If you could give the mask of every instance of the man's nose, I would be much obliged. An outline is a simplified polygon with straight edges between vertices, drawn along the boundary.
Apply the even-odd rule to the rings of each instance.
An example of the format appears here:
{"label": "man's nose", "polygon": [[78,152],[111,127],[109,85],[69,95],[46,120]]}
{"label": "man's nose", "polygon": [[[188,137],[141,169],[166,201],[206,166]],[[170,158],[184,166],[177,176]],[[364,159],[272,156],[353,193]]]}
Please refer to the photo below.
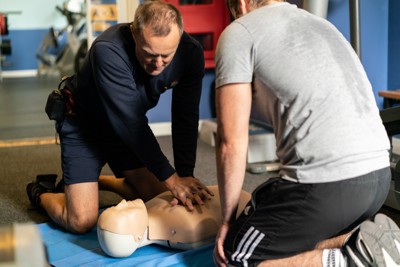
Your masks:
{"label": "man's nose", "polygon": [[158,67],[162,67],[163,65],[163,61],[161,56],[156,56],[158,57],[155,57],[153,61],[154,65],[158,68]]}

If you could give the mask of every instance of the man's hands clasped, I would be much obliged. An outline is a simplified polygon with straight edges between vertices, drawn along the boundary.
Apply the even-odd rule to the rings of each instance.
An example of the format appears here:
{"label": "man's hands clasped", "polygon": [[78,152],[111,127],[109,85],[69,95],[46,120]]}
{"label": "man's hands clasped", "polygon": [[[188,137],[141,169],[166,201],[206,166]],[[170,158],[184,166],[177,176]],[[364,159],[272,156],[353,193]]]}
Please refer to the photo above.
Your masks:
{"label": "man's hands clasped", "polygon": [[165,182],[167,188],[171,191],[175,198],[171,201],[171,205],[177,205],[179,202],[186,206],[191,212],[194,208],[194,204],[203,205],[205,200],[211,199],[214,195],[210,190],[197,179],[193,177],[179,177],[176,173],[168,178]]}

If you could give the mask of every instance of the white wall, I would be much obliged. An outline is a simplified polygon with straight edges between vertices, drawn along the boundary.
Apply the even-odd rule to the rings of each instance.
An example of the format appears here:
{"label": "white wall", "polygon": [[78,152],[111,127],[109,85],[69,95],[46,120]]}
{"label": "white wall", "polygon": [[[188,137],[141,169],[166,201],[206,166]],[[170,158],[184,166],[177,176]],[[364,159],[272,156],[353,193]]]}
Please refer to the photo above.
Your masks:
{"label": "white wall", "polygon": [[17,12],[20,14],[8,14],[8,24],[10,30],[43,29],[47,29],[51,26],[62,28],[66,23],[65,19],[55,8],[57,5],[62,6],[64,0],[0,0],[1,5],[0,12],[4,13],[11,12]]}

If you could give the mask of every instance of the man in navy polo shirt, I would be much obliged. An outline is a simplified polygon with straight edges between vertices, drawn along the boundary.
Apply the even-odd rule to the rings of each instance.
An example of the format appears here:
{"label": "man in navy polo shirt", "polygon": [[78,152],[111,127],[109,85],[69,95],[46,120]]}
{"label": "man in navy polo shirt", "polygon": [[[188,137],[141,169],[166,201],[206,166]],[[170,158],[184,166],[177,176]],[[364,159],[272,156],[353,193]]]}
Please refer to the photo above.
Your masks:
{"label": "man in navy polo shirt", "polygon": [[[70,232],[85,233],[96,225],[99,206],[98,202],[99,176],[103,165],[108,164],[116,176],[125,179],[115,179],[114,191],[129,199],[140,198],[146,201],[169,189],[175,197],[170,204],[175,205],[179,202],[193,210],[193,204],[203,204],[204,200],[212,197],[212,192],[194,177],[196,155],[200,97],[204,72],[204,60],[202,46],[183,31],[183,24],[181,14],[173,5],[160,1],[147,1],[140,5],[136,11],[134,22],[114,25],[96,38],[81,68],[74,78],[74,116],[68,116],[62,121],[57,123],[57,130],[61,140],[63,177],[65,185],[64,192],[58,193],[55,187],[55,177],[41,176],[27,186],[27,193],[32,203],[38,207],[43,208],[55,222]],[[168,89],[172,89],[172,133],[175,168],[171,165],[165,156],[148,124],[146,112],[157,105],[160,95]]]}

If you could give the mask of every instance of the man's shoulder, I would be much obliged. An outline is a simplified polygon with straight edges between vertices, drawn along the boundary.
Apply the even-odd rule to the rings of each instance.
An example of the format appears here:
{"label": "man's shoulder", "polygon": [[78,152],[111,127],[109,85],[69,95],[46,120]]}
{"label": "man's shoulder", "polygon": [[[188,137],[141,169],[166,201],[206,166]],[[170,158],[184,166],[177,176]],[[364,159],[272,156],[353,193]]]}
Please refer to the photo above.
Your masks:
{"label": "man's shoulder", "polygon": [[133,46],[133,41],[130,32],[128,23],[120,23],[110,27],[97,37],[96,37],[91,46],[91,51],[95,50],[99,53],[106,53],[112,55],[116,53],[120,54],[123,53],[127,53],[126,47]]}
{"label": "man's shoulder", "polygon": [[193,36],[185,32],[183,32],[181,39],[180,44],[182,48],[187,49],[203,50],[202,46],[198,40]]}
{"label": "man's shoulder", "polygon": [[95,38],[94,43],[101,41],[105,41],[111,43],[118,43],[125,39],[131,37],[130,33],[129,24],[127,23],[121,23],[110,26],[109,28],[108,28],[97,37]]}
{"label": "man's shoulder", "polygon": [[[194,62],[199,65],[199,68],[204,68],[204,54],[202,45],[192,36],[185,32],[184,32],[181,38],[180,43],[175,55],[174,64],[183,64],[191,69],[193,69]],[[185,68],[187,67],[182,67]]]}

